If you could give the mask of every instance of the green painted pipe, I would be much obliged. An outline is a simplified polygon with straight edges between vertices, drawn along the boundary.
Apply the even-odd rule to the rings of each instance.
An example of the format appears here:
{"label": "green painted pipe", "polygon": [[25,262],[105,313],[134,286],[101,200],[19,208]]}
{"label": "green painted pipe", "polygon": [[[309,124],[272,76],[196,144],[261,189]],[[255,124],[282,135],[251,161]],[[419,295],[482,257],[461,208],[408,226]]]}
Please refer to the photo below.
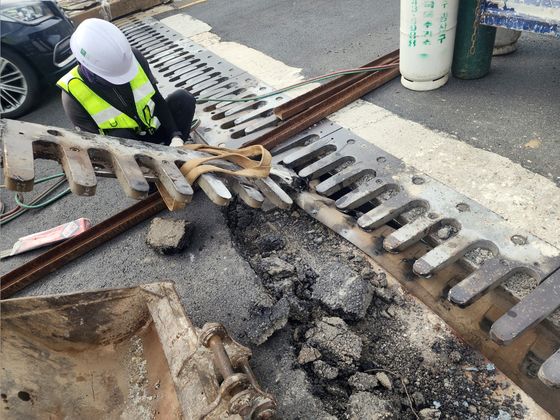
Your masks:
{"label": "green painted pipe", "polygon": [[452,73],[456,78],[463,79],[477,79],[486,76],[490,70],[493,49],[496,33],[496,28],[479,24],[480,14],[480,7],[484,0],[460,0],[459,5],[457,29],[454,50],[454,55],[452,67]]}

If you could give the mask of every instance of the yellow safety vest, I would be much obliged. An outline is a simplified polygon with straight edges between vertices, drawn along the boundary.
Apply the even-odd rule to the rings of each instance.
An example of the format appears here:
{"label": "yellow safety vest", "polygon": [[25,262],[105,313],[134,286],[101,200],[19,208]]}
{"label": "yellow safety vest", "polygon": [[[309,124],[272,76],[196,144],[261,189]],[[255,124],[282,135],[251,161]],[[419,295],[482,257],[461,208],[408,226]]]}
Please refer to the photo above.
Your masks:
{"label": "yellow safety vest", "polygon": [[145,130],[152,132],[156,130],[160,125],[158,118],[154,116],[155,103],[151,99],[155,93],[155,89],[150,82],[148,77],[139,64],[138,71],[136,76],[130,83],[134,98],[137,112],[139,118],[144,123],[144,127],[140,127],[137,121],[114,107],[99,96],[94,91],[89,88],[80,75],[77,66],[71,70],[56,83],[56,84],[77,100],[84,108],[93,119],[97,125],[101,134],[106,130],[121,128],[134,130],[138,132]]}

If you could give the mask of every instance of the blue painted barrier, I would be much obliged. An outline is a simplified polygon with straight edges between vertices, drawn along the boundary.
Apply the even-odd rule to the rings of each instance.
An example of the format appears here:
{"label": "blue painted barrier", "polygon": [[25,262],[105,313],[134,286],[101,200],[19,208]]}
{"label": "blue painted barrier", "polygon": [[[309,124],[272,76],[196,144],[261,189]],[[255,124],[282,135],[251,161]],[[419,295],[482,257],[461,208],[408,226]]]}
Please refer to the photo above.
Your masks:
{"label": "blue painted barrier", "polygon": [[529,31],[541,34],[548,34],[560,38],[560,0],[482,0],[481,9],[481,23],[485,25],[499,27],[521,31]]}

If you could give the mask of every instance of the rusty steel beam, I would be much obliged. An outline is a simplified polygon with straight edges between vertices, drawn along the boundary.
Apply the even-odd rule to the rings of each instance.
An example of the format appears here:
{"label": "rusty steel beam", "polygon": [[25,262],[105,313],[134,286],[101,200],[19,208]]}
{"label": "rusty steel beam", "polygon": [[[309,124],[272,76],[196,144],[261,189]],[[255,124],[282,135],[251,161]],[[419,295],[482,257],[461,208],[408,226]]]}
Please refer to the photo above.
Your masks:
{"label": "rusty steel beam", "polygon": [[339,110],[345,106],[360,98],[369,92],[396,78],[400,73],[398,68],[391,69],[371,74],[348,86],[310,108],[285,121],[285,122],[263,135],[255,139],[246,145],[260,144],[270,150],[322,120],[331,114]]}
{"label": "rusty steel beam", "polygon": [[[74,194],[90,196],[95,194],[97,182],[96,175],[116,177],[127,195],[138,200],[147,197],[149,190],[148,181],[155,181],[168,207],[173,210],[183,207],[192,199],[193,187],[186,180],[179,168],[186,162],[211,156],[207,153],[131,140],[84,133],[78,133],[58,128],[10,120],[2,120],[0,124],[0,133],[4,148],[4,167],[5,183],[8,189],[18,191],[32,191],[34,184],[35,171],[32,160],[41,158],[60,162],[67,177],[70,188]],[[271,178],[252,179],[236,176],[219,176],[206,172],[195,182],[216,205],[227,205],[233,197],[230,187],[247,204],[252,207],[260,207],[266,198],[277,207],[288,208],[293,203],[290,198]],[[212,165],[234,171],[241,168],[229,161],[217,158],[212,160]]]}
{"label": "rusty steel beam", "polygon": [[[449,283],[444,293],[438,292],[438,296],[462,307],[479,308],[492,295],[492,304],[498,304],[498,298],[509,291],[517,300],[506,300],[500,311],[481,314],[491,322],[490,336],[499,345],[511,343],[515,348],[533,347],[530,351],[544,361],[560,346],[560,336],[548,329],[543,321],[560,307],[560,250],[534,236],[511,225],[499,216],[467,197],[413,168],[351,132],[325,120],[274,149],[276,162],[281,162],[309,180],[311,189],[319,196],[307,196],[310,200],[301,202],[302,192],[295,201],[314,217],[317,210],[321,216],[320,221],[363,249],[387,269],[391,269],[390,255],[399,255],[398,261],[408,261],[394,275],[410,284],[412,278],[431,277],[430,282],[440,273],[447,273],[441,280]],[[557,371],[558,364],[554,358],[544,366],[540,376],[545,384],[555,386],[560,375]],[[540,385],[523,373],[518,375],[511,369],[513,379],[525,387],[537,389]],[[467,272],[445,271],[458,263],[468,268]],[[422,241],[432,246],[420,252],[416,247]],[[497,354],[495,348],[488,348],[487,353],[491,359]],[[524,284],[534,284],[532,292],[528,294]],[[386,229],[389,222],[397,223],[397,229]],[[450,230],[448,236],[439,235],[441,228]],[[510,350],[505,348],[499,357],[506,357]],[[558,328],[557,318],[551,317],[550,321]],[[320,211],[324,201],[329,210]],[[356,238],[357,232],[363,232],[363,238]],[[383,235],[374,233],[383,228]],[[545,395],[539,387],[537,394]],[[538,340],[533,339],[538,329]],[[475,257],[482,251],[482,258]]]}
{"label": "rusty steel beam", "polygon": [[134,205],[96,225],[83,233],[56,246],[30,261],[0,277],[0,294],[4,299],[9,297],[31,284],[99,246],[138,224],[162,211],[166,208],[165,204],[159,193],[155,193]]}
{"label": "rusty steel beam", "polygon": [[[284,121],[329,98],[336,94],[343,89],[367,77],[369,73],[361,73],[359,74],[347,75],[339,77],[314,89],[291,100],[275,108],[274,112],[280,119]],[[399,50],[396,50],[391,53],[381,57],[361,67],[375,67],[389,65],[398,63],[399,57]]]}
{"label": "rusty steel beam", "polygon": [[[445,298],[451,284],[459,279],[469,275],[470,270],[462,264],[456,262],[435,272],[430,278],[423,278],[411,272],[412,262],[432,249],[429,245],[421,241],[416,242],[399,253],[388,253],[383,246],[384,240],[399,230],[383,224],[369,231],[360,228],[352,215],[341,212],[336,205],[336,201],[312,192],[305,191],[297,194],[295,201],[308,215],[328,227],[359,248],[398,280],[404,289],[421,300],[454,329],[459,332],[462,339],[470,345],[483,353],[501,371],[516,383],[540,405],[556,418],[560,418],[560,406],[557,404],[560,384],[560,350],[554,353],[560,344],[560,333],[557,329],[545,323],[535,324],[531,330],[525,330],[528,318],[540,319],[540,307],[529,308],[523,303],[524,298],[515,305],[516,299],[501,288],[491,289],[484,298],[465,308],[449,305]],[[488,334],[480,325],[493,324],[492,329],[494,335],[506,325],[505,319],[515,315],[510,311],[511,307],[522,321],[508,326],[518,329],[521,335],[507,347],[488,339]],[[545,361],[540,370],[538,379],[532,369],[536,366],[532,359]],[[545,303],[541,300],[539,304],[550,306],[552,302]]]}

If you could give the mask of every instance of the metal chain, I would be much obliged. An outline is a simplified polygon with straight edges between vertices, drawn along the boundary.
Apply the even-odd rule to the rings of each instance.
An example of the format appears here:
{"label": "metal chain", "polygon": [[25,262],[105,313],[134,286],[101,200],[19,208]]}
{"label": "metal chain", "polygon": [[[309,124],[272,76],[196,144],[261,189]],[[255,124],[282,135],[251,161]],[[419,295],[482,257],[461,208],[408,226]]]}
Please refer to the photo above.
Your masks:
{"label": "metal chain", "polygon": [[477,0],[477,3],[475,13],[475,17],[473,21],[473,25],[471,39],[471,44],[469,50],[469,55],[473,56],[476,52],[477,43],[479,26],[480,26],[480,20],[481,4],[482,0]]}

